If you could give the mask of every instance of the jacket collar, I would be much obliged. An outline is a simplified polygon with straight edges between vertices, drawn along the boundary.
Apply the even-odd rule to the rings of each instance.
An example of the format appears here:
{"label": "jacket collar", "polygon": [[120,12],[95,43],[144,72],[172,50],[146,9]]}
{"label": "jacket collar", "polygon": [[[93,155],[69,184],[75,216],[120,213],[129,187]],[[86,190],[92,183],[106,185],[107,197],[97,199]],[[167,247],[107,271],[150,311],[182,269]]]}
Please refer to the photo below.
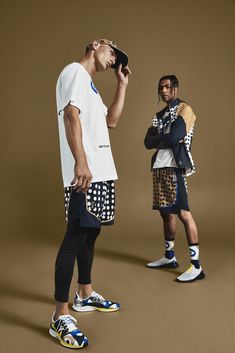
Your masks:
{"label": "jacket collar", "polygon": [[175,108],[175,106],[179,104],[181,100],[178,98],[177,98],[173,100],[169,103],[169,109],[171,109]]}
{"label": "jacket collar", "polygon": [[161,111],[156,113],[156,115],[158,118],[162,118],[165,113],[170,110],[174,109],[181,101],[179,98],[175,98],[177,99],[172,100],[169,105],[169,106],[166,105]]}

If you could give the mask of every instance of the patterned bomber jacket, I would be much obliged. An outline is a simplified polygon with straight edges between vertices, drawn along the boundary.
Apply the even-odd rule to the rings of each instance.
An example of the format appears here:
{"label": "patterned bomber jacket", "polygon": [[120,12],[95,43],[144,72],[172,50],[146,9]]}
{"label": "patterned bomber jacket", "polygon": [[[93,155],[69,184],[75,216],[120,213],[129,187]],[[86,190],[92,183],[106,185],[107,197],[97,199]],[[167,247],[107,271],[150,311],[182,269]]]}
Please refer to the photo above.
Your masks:
{"label": "patterned bomber jacket", "polygon": [[196,117],[191,107],[186,103],[177,98],[171,102],[169,107],[166,107],[155,115],[152,121],[152,125],[148,130],[144,142],[146,148],[149,149],[158,149],[157,150],[152,157],[151,166],[151,170],[156,159],[156,156],[159,149],[166,149],[171,148],[174,156],[177,167],[184,169],[184,174],[188,176],[195,172],[194,164],[191,153],[191,147],[194,125]]}

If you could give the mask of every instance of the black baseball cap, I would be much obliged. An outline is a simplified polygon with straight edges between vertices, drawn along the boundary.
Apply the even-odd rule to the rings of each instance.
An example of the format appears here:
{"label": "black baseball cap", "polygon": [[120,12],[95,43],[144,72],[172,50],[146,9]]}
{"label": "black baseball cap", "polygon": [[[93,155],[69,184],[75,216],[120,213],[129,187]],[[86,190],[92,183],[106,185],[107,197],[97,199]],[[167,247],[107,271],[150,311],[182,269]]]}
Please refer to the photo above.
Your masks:
{"label": "black baseball cap", "polygon": [[[114,63],[111,67],[114,69],[118,68],[121,63],[123,68],[127,66],[128,62],[128,55],[123,51],[117,47],[116,43],[108,39],[98,39],[96,40],[100,42],[98,43],[109,45],[115,52],[116,56],[115,65]],[[86,49],[87,52],[91,46],[91,44],[89,44]]]}

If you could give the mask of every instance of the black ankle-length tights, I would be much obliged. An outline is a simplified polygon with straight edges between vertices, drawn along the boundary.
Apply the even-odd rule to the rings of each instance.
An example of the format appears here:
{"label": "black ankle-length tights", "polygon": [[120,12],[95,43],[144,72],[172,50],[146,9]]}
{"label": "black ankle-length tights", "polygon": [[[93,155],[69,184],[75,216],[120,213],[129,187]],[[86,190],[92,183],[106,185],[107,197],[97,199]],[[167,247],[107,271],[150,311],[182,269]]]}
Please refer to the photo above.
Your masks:
{"label": "black ankle-length tights", "polygon": [[68,302],[69,292],[70,287],[73,274],[75,260],[77,259],[78,271],[78,284],[91,284],[91,270],[93,261],[95,241],[100,232],[100,228],[86,228],[80,227],[79,221],[76,222],[68,223],[65,235],[57,255],[55,267],[55,300],[62,302]]}

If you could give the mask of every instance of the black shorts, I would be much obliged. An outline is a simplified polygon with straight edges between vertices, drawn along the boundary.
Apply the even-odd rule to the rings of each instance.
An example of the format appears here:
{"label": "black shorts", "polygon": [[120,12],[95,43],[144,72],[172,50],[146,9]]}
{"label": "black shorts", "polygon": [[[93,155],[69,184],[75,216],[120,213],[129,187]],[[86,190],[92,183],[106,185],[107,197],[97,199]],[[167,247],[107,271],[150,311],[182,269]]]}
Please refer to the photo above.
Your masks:
{"label": "black shorts", "polygon": [[87,227],[98,228],[102,225],[110,225],[114,223],[115,209],[115,190],[114,181],[105,181],[99,182],[92,183],[90,187],[86,193],[78,192],[74,191],[72,187],[67,187],[64,189],[65,211],[65,215],[67,223],[79,220],[81,227]]}
{"label": "black shorts", "polygon": [[188,203],[188,199],[187,184],[185,176],[183,174],[183,169],[166,167],[166,168],[153,169],[153,209],[158,210],[162,213],[167,213],[178,214],[182,210],[190,211]]}

